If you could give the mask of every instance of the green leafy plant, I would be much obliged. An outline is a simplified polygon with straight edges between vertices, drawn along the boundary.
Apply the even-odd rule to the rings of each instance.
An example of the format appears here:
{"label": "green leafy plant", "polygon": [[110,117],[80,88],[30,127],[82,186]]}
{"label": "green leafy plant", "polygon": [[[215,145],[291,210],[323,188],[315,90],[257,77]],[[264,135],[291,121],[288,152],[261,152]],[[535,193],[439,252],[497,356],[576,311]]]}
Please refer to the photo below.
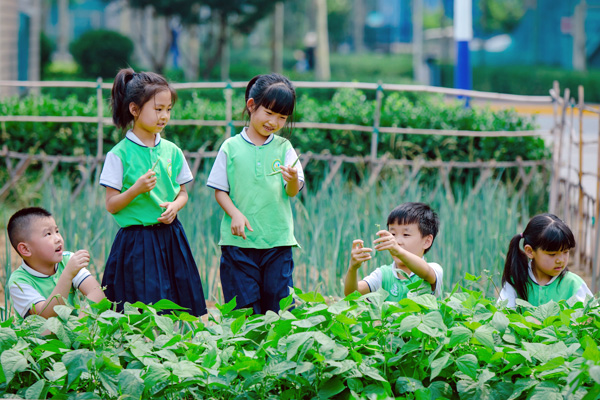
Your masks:
{"label": "green leafy plant", "polygon": [[138,303],[127,305],[123,314],[112,311],[112,304],[106,300],[85,309],[83,318],[74,317],[69,307],[57,306],[58,316],[45,320],[34,315],[19,323],[10,320],[0,324],[0,393],[28,398],[190,398],[282,398],[286,399],[337,398],[371,399],[376,398],[432,399],[445,398],[487,399],[564,398],[595,399],[600,393],[600,309],[597,300],[551,303],[535,308],[523,302],[523,314],[505,309],[479,292],[457,286],[445,299],[437,300],[430,294],[413,295],[396,303],[382,301],[387,294],[381,291],[362,296],[356,292],[339,301],[330,303],[318,292],[304,293],[297,289],[281,302],[282,312],[251,316],[249,310],[234,310],[235,300],[217,307],[206,323],[188,314],[174,303],[164,299],[153,305]]}

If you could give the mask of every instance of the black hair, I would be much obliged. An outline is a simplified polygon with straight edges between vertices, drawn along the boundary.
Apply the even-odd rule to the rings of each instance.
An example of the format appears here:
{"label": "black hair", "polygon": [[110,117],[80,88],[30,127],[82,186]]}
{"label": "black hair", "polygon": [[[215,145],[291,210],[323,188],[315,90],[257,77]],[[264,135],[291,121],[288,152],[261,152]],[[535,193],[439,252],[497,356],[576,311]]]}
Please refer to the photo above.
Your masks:
{"label": "black hair", "polygon": [[[282,75],[275,73],[258,75],[251,79],[246,87],[245,96],[245,104],[250,98],[254,98],[254,106],[256,110],[261,106],[279,114],[288,116],[286,126],[293,124],[293,115],[296,99],[296,94],[295,89],[290,80]],[[251,114],[253,110],[249,110],[247,106],[245,106],[243,114]]]}
{"label": "black hair", "polygon": [[[528,300],[529,285],[528,258],[526,254],[520,247],[520,242],[523,238],[523,246],[528,245],[535,251],[539,249],[549,252],[557,252],[573,249],[576,245],[574,235],[568,226],[554,214],[545,213],[533,217],[528,223],[522,234],[517,234],[511,239],[506,257],[504,270],[502,278],[502,285],[508,283],[513,286],[519,298],[526,301]],[[568,269],[565,267],[560,276],[559,279],[563,278]]]}
{"label": "black hair", "polygon": [[[433,235],[432,246],[439,229],[439,216],[432,210],[430,206],[424,203],[414,202],[407,202],[398,206],[391,211],[388,217],[387,226],[394,223],[400,225],[417,224],[420,233],[422,237]],[[424,253],[427,253],[431,247],[425,249]]]}
{"label": "black hair", "polygon": [[28,239],[30,228],[36,219],[52,217],[51,213],[44,209],[39,207],[30,207],[28,208],[23,208],[12,215],[9,220],[7,227],[8,236],[12,246],[18,252],[17,247],[19,243]]}
{"label": "black hair", "polygon": [[159,92],[166,90],[170,91],[172,104],[176,103],[177,97],[176,92],[166,79],[160,75],[152,72],[142,72],[136,73],[132,68],[126,68],[119,71],[115,78],[111,94],[111,105],[114,125],[125,130],[135,118],[130,112],[129,105],[132,102],[137,105],[139,109]]}

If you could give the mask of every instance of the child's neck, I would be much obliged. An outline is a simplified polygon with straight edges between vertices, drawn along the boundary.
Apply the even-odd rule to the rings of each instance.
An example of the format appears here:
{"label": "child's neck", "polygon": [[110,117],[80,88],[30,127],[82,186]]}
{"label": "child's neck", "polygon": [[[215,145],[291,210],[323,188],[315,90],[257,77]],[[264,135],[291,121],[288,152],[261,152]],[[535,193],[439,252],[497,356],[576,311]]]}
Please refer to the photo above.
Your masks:
{"label": "child's neck", "polygon": [[246,133],[251,142],[257,146],[260,146],[264,144],[268,138],[262,135],[261,135],[257,132],[251,126],[246,129]]}
{"label": "child's neck", "polygon": [[[409,268],[402,263],[398,261],[394,260],[395,267],[403,271],[408,275],[409,275],[409,277],[412,272]],[[403,274],[399,273],[397,274],[400,279],[406,279],[406,278]]]}
{"label": "child's neck", "polygon": [[152,133],[146,131],[142,129],[138,128],[134,125],[133,130],[132,128],[133,133],[137,136],[144,145],[148,147],[155,147],[155,145],[156,135]]}
{"label": "child's neck", "polygon": [[532,267],[532,272],[537,282],[540,286],[544,286],[548,284],[552,278],[552,277],[546,274],[539,271],[534,267]]}
{"label": "child's neck", "polygon": [[30,259],[23,259],[24,263],[29,267],[38,272],[45,275],[49,276],[53,275],[56,271],[54,263],[46,263],[37,261]]}

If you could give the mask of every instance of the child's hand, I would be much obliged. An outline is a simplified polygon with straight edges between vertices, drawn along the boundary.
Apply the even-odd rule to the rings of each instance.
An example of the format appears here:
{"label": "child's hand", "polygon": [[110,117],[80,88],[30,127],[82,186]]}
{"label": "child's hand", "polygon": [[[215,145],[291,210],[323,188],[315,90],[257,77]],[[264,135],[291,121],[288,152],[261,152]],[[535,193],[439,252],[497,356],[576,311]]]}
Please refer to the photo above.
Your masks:
{"label": "child's hand", "polygon": [[280,168],[281,168],[282,175],[285,182],[289,182],[291,181],[298,180],[298,172],[296,168],[294,167],[282,165]]}
{"label": "child's hand", "polygon": [[79,272],[82,268],[86,268],[89,264],[90,258],[89,254],[87,250],[79,250],[73,254],[67,263],[64,272],[70,275],[72,280]]}
{"label": "child's hand", "polygon": [[363,247],[363,240],[358,239],[353,241],[351,255],[350,268],[355,269],[359,267],[362,263],[371,259],[371,255],[372,249]]}
{"label": "child's hand", "polygon": [[382,230],[377,232],[379,238],[374,241],[375,246],[375,250],[380,251],[389,250],[390,254],[395,257],[400,257],[400,255],[404,250],[398,243],[395,238],[393,234],[386,230]]}
{"label": "child's hand", "polygon": [[179,209],[175,202],[166,202],[159,205],[159,206],[166,209],[157,220],[165,224],[171,224],[174,220],[176,217],[179,210]]}
{"label": "child's hand", "polygon": [[246,239],[245,228],[247,227],[249,231],[253,231],[252,227],[250,226],[249,222],[245,216],[240,212],[238,212],[232,216],[231,231],[233,235],[242,237],[245,241]]}
{"label": "child's hand", "polygon": [[149,169],[148,171],[137,180],[134,186],[137,186],[138,193],[145,193],[151,191],[155,187],[157,178],[156,179],[156,174],[153,170]]}

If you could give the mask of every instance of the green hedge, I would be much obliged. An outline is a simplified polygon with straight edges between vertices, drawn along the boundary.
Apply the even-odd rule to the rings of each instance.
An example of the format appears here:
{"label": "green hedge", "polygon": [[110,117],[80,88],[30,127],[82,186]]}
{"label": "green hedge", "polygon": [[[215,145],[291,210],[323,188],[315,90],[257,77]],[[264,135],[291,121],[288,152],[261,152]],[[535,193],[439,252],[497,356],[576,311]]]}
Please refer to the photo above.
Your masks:
{"label": "green hedge", "polygon": [[[303,293],[299,291],[281,301],[283,312],[249,316],[249,310],[233,310],[235,301],[216,308],[207,324],[182,311],[172,302],[163,299],[151,307],[137,302],[122,314],[112,311],[112,304],[106,300],[91,306],[79,320],[67,306],[56,306],[58,316],[47,319],[32,315],[22,323],[6,322],[0,324],[0,394],[4,397],[70,399],[214,399],[433,399],[503,400],[508,399],[597,399],[600,394],[600,309],[597,301],[549,303],[536,308],[523,301],[521,313],[505,309],[475,290],[457,288],[447,297],[439,301],[430,294],[417,295],[396,303],[384,302],[382,291],[361,297],[357,292],[340,301],[327,303],[320,293]],[[43,335],[45,329],[55,333]],[[177,310],[170,314],[160,311]]]}
{"label": "green hedge", "polygon": [[[511,110],[494,111],[486,108],[466,108],[459,102],[445,102],[441,97],[407,95],[399,93],[389,93],[384,98],[380,125],[387,126],[432,129],[452,129],[482,131],[489,130],[518,131],[535,128],[531,118],[520,116]],[[548,153],[541,138],[474,138],[437,136],[380,134],[379,155],[388,154],[397,158],[413,158],[438,159],[464,161],[481,159],[512,160],[519,156],[525,159],[543,159]],[[25,152],[35,149],[51,154],[96,154],[96,128],[95,124],[23,123],[12,122],[3,124],[1,128],[4,141],[11,150]],[[294,119],[300,121],[358,124],[372,126],[376,103],[359,90],[345,89],[336,92],[330,101],[323,102],[305,95],[300,95]],[[369,154],[371,134],[349,131],[324,131],[313,129],[294,129],[290,138],[299,151],[306,152],[341,154],[352,156]],[[11,98],[0,102],[0,115],[11,115],[96,116],[95,98],[80,103],[74,96],[62,101],[44,95],[39,97]],[[185,126],[168,126],[164,135],[186,150],[194,151],[201,147],[215,151],[223,140],[224,128]],[[193,92],[186,99],[175,105],[172,119],[225,120],[225,101],[210,101]],[[123,135],[110,127],[105,129],[104,152],[108,151]],[[241,111],[244,103],[239,94],[234,99],[234,110]],[[110,111],[105,103],[105,116],[110,116]],[[240,118],[240,114],[236,113],[233,118]]]}
{"label": "green hedge", "polygon": [[[570,88],[571,97],[578,98],[578,85],[583,85],[585,92],[584,96],[586,102],[600,102],[600,70],[576,71],[544,66],[504,66],[500,67],[484,66],[473,67],[472,76],[474,90],[488,91],[502,93],[529,95],[549,95],[549,91],[553,86],[555,80],[560,83],[561,96],[566,88]],[[441,81],[443,87],[454,87],[454,65],[442,65],[441,70]]]}

